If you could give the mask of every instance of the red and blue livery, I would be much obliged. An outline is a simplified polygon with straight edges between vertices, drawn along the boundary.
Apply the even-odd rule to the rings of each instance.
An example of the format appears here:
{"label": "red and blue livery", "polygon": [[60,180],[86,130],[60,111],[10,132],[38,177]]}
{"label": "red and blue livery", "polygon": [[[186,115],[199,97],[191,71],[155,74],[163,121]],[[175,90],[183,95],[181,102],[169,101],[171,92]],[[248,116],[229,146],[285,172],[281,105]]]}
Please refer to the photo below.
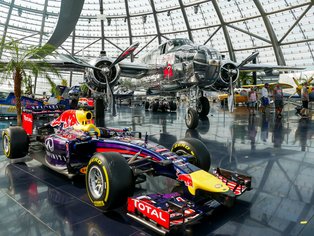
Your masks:
{"label": "red and blue livery", "polygon": [[[23,127],[9,127],[3,131],[2,138],[4,154],[10,159],[17,159],[29,155],[54,170],[68,176],[85,175],[87,194],[93,205],[105,211],[109,211],[127,204],[127,214],[135,220],[160,233],[165,234],[175,227],[194,222],[219,205],[234,206],[235,198],[251,188],[251,177],[241,174],[218,168],[211,173],[208,172],[210,168],[210,154],[205,144],[196,139],[188,138],[177,141],[170,149],[148,140],[147,135],[143,138],[141,133],[132,131],[128,129],[119,129],[96,127],[93,122],[93,116],[90,111],[76,110],[61,111],[57,106],[52,106],[26,110],[22,114]],[[137,197],[134,193],[134,186],[146,180],[146,175],[157,176],[164,176],[177,180],[180,184],[179,190],[166,194],[151,194]]]}

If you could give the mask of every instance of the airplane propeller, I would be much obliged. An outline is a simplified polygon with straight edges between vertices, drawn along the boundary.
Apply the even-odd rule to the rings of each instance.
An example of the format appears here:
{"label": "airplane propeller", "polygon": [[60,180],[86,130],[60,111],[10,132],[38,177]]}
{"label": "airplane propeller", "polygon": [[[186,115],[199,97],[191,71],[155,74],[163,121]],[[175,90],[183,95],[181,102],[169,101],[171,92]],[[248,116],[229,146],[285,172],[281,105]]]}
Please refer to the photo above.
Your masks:
{"label": "airplane propeller", "polygon": [[228,83],[229,83],[229,91],[230,95],[228,98],[228,107],[230,112],[234,111],[233,110],[234,93],[233,90],[233,82],[237,80],[239,75],[239,69],[243,66],[247,64],[253,60],[258,56],[259,52],[254,52],[246,58],[238,65],[237,65],[232,62],[228,62],[222,65],[221,68],[220,72],[220,76],[223,82]]}
{"label": "airplane propeller", "polygon": [[111,109],[113,117],[114,116],[116,116],[116,111],[115,100],[113,94],[112,87],[110,86],[108,77],[109,77],[112,68],[113,68],[120,62],[132,54],[139,45],[139,43],[137,42],[131,45],[120,54],[116,59],[109,67],[99,68],[98,69],[105,78],[106,82],[106,93],[108,102],[111,104]]}
{"label": "airplane propeller", "polygon": [[292,94],[289,96],[289,99],[295,95],[295,94],[299,94],[301,97],[301,93],[302,87],[304,84],[305,83],[310,84],[314,79],[313,75],[312,77],[308,79],[303,82],[299,83],[299,81],[295,78],[293,76],[293,79],[297,87],[296,86],[296,91]]}

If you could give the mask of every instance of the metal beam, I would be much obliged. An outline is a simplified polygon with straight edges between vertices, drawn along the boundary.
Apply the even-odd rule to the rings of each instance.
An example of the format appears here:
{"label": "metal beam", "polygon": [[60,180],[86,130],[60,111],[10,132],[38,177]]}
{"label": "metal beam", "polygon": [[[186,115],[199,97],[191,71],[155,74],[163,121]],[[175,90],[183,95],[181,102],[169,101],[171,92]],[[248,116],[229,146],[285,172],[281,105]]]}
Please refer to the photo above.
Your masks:
{"label": "metal beam", "polygon": [[[101,50],[104,51],[105,49],[104,40],[105,42],[104,37],[105,39],[104,32],[104,21],[102,18],[100,22],[101,24]],[[103,0],[99,0],[100,8],[100,13],[102,16],[104,11],[103,6]]]}
{"label": "metal beam", "polygon": [[[126,12],[127,21],[128,25],[129,37],[129,44],[132,45],[133,41],[133,39],[131,27],[131,22],[129,10],[128,0],[125,0]],[[133,63],[134,59],[134,55],[132,52],[131,56],[131,60]]]}
{"label": "metal beam", "polygon": [[48,15],[47,14],[47,10],[48,0],[45,0],[44,7],[42,15],[42,19],[40,33],[39,38],[40,36],[39,41],[39,46],[43,45],[42,44],[42,41],[44,33],[45,20]]}
{"label": "metal beam", "polygon": [[275,33],[270,22],[268,17],[265,12],[259,0],[253,0],[256,6],[260,13],[263,20],[271,41],[275,55],[276,59],[278,65],[286,65],[284,57],[282,51]]}
{"label": "metal beam", "polygon": [[189,38],[192,42],[194,41],[193,38],[192,31],[191,33],[191,28],[189,24],[189,23],[185,9],[185,7],[182,1],[183,0],[178,0],[182,14],[186,25]]}
{"label": "metal beam", "polygon": [[234,51],[230,36],[226,26],[226,24],[224,20],[217,2],[217,0],[213,0],[211,1],[216,11],[216,12],[221,24],[225,38],[229,53],[229,56],[232,61],[236,61],[236,57]]}
{"label": "metal beam", "polygon": [[5,41],[6,36],[8,28],[8,26],[11,16],[15,0],[12,0],[10,5],[6,21],[4,27],[4,29],[2,37],[3,43],[1,43],[0,50],[0,58],[2,58],[3,49],[4,45],[3,44]]}
{"label": "metal beam", "polygon": [[217,28],[210,36],[205,42],[204,44],[205,46],[208,42],[209,41],[210,41],[215,34],[221,29],[221,26],[217,27]]}
{"label": "metal beam", "polygon": [[309,5],[307,8],[299,17],[295,22],[288,30],[285,34],[279,41],[280,44],[288,35],[292,30],[299,22],[304,16],[312,7],[312,5]]}
{"label": "metal beam", "polygon": [[265,38],[255,34],[242,29],[238,27],[231,25],[229,25],[227,26],[236,30],[249,35],[256,38],[271,44],[271,41]]}
{"label": "metal beam", "polygon": [[157,34],[158,40],[158,44],[161,44],[161,35],[158,19],[156,9],[155,7],[154,0],[150,0],[149,2],[150,2],[152,9],[153,15],[155,22]]}

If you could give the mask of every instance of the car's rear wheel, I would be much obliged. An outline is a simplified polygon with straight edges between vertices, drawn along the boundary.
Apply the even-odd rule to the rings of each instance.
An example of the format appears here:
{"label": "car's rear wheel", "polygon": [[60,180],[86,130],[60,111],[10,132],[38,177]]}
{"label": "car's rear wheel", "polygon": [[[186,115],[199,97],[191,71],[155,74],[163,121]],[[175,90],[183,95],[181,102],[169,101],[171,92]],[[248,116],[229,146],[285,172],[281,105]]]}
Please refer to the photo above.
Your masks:
{"label": "car's rear wheel", "polygon": [[193,164],[203,170],[208,171],[210,167],[211,163],[211,156],[205,144],[199,140],[194,138],[185,138],[180,140],[173,144],[171,151],[174,152],[179,155],[191,155],[195,157],[193,161],[191,161],[192,163]]}
{"label": "car's rear wheel", "polygon": [[7,158],[11,159],[15,159],[23,157],[27,155],[28,153],[29,144],[29,140],[27,135],[25,131],[22,127],[17,126],[15,127],[10,127],[2,131],[2,144],[4,153]]}
{"label": "car's rear wheel", "polygon": [[109,153],[96,153],[91,159],[87,167],[86,182],[86,187],[88,195],[92,203],[97,207],[105,211],[111,210],[121,206],[126,203],[128,195],[130,194],[133,188],[133,175],[131,170],[126,160],[121,154],[117,153],[107,152]]}

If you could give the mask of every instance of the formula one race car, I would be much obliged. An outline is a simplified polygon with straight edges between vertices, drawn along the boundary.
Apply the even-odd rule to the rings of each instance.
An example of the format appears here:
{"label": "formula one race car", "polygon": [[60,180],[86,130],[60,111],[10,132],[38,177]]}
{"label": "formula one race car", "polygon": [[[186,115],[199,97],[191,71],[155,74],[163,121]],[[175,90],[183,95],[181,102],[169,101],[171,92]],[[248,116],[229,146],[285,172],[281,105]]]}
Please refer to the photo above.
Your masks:
{"label": "formula one race car", "polygon": [[[108,211],[127,204],[127,214],[132,218],[160,233],[165,233],[178,226],[194,222],[218,205],[233,206],[236,197],[251,189],[251,177],[241,174],[217,168],[213,173],[209,173],[210,163],[210,153],[204,144],[199,140],[190,138],[183,139],[174,143],[171,150],[148,140],[147,135],[142,139],[140,132],[133,132],[128,129],[115,129],[96,127],[93,123],[93,117],[91,111],[75,110],[67,110],[62,112],[57,106],[48,106],[44,107],[34,107],[29,110],[25,110],[22,115],[23,127],[9,127],[2,132],[3,151],[7,158],[12,159],[22,158],[27,154],[55,171],[71,176],[76,175],[85,175],[87,192],[90,200],[97,207],[103,210]],[[145,180],[146,175],[162,175],[177,180],[181,185],[181,191],[165,194],[153,194],[141,196],[134,196],[133,191],[135,185]]]}

